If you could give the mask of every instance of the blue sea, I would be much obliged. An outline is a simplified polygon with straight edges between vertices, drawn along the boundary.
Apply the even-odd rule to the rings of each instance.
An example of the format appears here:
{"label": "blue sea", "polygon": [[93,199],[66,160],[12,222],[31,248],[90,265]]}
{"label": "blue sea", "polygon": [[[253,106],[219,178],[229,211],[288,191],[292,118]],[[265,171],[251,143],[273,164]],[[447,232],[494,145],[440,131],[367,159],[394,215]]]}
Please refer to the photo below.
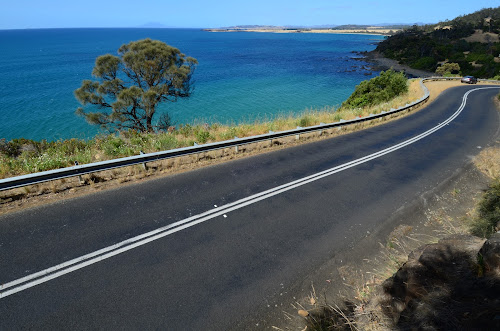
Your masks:
{"label": "blue sea", "polygon": [[0,137],[9,140],[17,138],[57,140],[72,138],[88,139],[101,132],[98,127],[88,124],[73,112],[80,106],[73,93],[84,79],[92,79],[91,73],[96,57],[108,53],[115,54],[122,44],[145,38],[157,39],[178,48],[187,55],[196,58],[199,62],[194,75],[195,91],[191,97],[174,103],[163,103],[158,110],[169,113],[175,124],[225,123],[230,124],[270,119],[283,114],[297,114],[309,109],[320,109],[326,106],[339,106],[353,91],[355,86],[373,74],[364,66],[368,64],[356,59],[355,52],[373,50],[383,36],[295,33],[287,34],[265,33],[218,33],[202,31],[198,29],[41,29],[37,30],[0,30]]}

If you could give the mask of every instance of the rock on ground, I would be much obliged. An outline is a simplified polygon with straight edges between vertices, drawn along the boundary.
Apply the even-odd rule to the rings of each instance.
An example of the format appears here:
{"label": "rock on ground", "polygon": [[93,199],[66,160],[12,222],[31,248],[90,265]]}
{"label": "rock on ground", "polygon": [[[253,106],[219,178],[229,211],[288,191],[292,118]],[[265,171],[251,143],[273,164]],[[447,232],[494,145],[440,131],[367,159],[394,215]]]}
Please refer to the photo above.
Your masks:
{"label": "rock on ground", "polygon": [[443,239],[437,243],[423,246],[410,254],[408,262],[401,267],[394,276],[386,280],[382,286],[382,294],[379,301],[385,314],[391,318],[398,330],[500,330],[500,232],[484,243],[482,239],[468,235],[457,235]]}

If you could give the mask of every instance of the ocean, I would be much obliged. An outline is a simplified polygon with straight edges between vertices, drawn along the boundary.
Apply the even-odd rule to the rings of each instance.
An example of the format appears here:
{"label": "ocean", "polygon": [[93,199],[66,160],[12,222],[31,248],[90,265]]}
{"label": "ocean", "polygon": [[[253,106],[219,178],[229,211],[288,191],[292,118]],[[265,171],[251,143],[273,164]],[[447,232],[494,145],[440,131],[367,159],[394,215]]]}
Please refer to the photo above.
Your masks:
{"label": "ocean", "polygon": [[73,138],[88,139],[102,132],[98,127],[86,123],[85,119],[74,114],[79,105],[73,94],[84,79],[92,79],[91,73],[96,57],[105,54],[117,54],[117,50],[122,44],[145,38],[157,39],[180,49],[184,54],[196,58],[199,62],[194,75],[195,89],[192,97],[173,103],[164,103],[159,108],[159,112],[168,112],[176,125],[210,123],[235,124],[260,120],[269,120],[281,115],[301,113],[306,110],[340,105],[354,90],[355,86],[372,75],[365,62],[359,60],[354,52],[372,51],[383,36],[359,35],[292,33],[287,34],[242,32],[236,33],[218,33],[192,29],[97,29],[64,29],[0,30],[0,137],[8,140],[19,138],[50,141]]}

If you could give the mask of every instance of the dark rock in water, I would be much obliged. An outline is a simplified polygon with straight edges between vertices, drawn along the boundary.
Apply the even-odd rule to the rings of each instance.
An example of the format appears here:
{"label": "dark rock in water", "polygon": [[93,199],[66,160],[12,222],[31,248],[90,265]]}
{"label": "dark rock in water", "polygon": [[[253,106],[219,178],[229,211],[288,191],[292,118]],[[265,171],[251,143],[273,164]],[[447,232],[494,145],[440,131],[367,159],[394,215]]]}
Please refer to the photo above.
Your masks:
{"label": "dark rock in water", "polygon": [[483,246],[483,239],[467,235],[457,235],[441,240],[437,243],[423,246],[411,253],[407,262],[399,269],[395,275],[384,282],[382,297],[380,302],[385,314],[393,320],[398,330],[500,330],[500,274],[493,272],[483,274],[480,258],[478,263],[478,253],[481,249],[485,263],[491,268],[500,264],[499,256],[500,248],[500,236],[497,236]]}

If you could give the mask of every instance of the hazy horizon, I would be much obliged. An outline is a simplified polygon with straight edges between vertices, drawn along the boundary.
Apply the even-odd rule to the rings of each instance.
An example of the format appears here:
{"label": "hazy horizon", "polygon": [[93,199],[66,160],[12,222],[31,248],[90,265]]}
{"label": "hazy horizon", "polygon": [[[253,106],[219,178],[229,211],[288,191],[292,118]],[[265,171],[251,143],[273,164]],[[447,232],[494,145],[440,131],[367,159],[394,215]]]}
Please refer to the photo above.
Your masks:
{"label": "hazy horizon", "polygon": [[418,22],[435,23],[471,13],[484,8],[499,7],[498,0],[480,0],[473,2],[462,0],[453,1],[452,4],[427,0],[415,1],[377,0],[359,0],[355,3],[344,1],[333,4],[328,0],[319,0],[306,3],[280,0],[256,0],[251,3],[241,3],[225,0],[216,0],[209,2],[198,0],[180,2],[145,0],[138,6],[136,1],[126,0],[116,1],[88,0],[85,4],[56,0],[47,0],[43,2],[35,2],[31,0],[18,0],[4,5],[0,14],[0,30],[19,29],[78,28],[135,28],[151,26],[165,28],[213,28],[243,25],[301,26],[305,27],[355,24],[359,25],[394,24],[413,24]]}

